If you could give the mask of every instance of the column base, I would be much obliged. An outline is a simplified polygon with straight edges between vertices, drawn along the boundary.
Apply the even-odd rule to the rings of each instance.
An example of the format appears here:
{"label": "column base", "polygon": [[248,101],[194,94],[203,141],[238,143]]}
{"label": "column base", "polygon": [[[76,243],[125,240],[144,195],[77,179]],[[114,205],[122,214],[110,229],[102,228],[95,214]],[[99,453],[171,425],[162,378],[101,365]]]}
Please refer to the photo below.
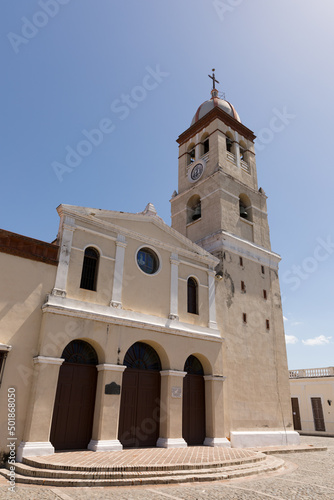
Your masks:
{"label": "column base", "polygon": [[91,440],[88,445],[86,449],[97,452],[104,451],[122,451],[123,447],[119,440]]}
{"label": "column base", "polygon": [[231,439],[231,443],[232,447],[241,448],[251,447],[272,446],[277,446],[296,445],[300,444],[300,438],[299,434],[295,431],[244,431],[238,432],[234,431],[230,433]]}
{"label": "column base", "polygon": [[18,447],[16,453],[16,462],[22,462],[22,458],[26,457],[35,456],[39,456],[50,455],[54,454],[55,450],[51,442],[24,442],[22,441]]}
{"label": "column base", "polygon": [[219,447],[226,447],[230,448],[232,446],[231,445],[230,441],[226,438],[216,438],[206,437],[203,444],[204,446]]}
{"label": "column base", "polygon": [[157,447],[166,448],[183,448],[187,447],[187,445],[186,441],[182,438],[162,438],[160,437],[157,441],[156,445]]}

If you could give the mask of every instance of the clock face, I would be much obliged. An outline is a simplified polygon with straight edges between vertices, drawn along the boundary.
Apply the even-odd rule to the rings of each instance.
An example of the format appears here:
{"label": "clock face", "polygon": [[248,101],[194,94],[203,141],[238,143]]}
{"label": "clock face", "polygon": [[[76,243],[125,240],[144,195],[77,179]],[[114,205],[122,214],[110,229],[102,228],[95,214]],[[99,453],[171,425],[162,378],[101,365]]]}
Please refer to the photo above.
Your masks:
{"label": "clock face", "polygon": [[191,173],[191,180],[195,181],[199,179],[201,176],[203,172],[204,168],[202,163],[198,163],[192,168]]}

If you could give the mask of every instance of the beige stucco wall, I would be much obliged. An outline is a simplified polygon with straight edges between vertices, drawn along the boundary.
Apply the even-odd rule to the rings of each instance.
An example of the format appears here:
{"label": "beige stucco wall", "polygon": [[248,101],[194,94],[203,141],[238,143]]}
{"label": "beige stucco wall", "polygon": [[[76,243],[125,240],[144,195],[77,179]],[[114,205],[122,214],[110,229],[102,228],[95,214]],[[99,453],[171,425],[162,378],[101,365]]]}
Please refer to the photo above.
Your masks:
{"label": "beige stucco wall", "polygon": [[1,271],[0,304],[1,315],[0,320],[0,342],[13,346],[7,357],[0,393],[0,451],[6,448],[8,434],[7,429],[7,388],[16,388],[16,436],[19,443],[23,435],[34,370],[33,357],[37,355],[42,316],[41,307],[45,299],[46,294],[51,292],[54,283],[56,271],[55,266],[32,260],[11,255],[0,253]]}
{"label": "beige stucco wall", "polygon": [[[290,379],[291,397],[295,397],[298,398],[301,423],[301,429],[300,433],[309,433],[323,435],[334,435],[334,377],[316,377],[314,378],[306,378]],[[321,399],[326,431],[324,432],[315,431],[311,400],[312,397],[320,397]],[[331,400],[331,405],[327,402]]]}

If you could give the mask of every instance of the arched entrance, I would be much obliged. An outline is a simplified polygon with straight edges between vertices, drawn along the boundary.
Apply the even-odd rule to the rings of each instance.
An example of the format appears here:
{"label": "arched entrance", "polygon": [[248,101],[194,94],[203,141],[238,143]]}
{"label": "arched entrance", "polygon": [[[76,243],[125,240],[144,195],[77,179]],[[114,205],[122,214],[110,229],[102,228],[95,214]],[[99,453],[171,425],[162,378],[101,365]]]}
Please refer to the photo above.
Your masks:
{"label": "arched entrance", "polygon": [[202,365],[196,356],[191,355],[187,359],[183,370],[188,374],[184,377],[183,384],[183,406],[182,429],[183,438],[184,438],[188,445],[202,445],[205,438],[205,399],[204,374]]}
{"label": "arched entrance", "polygon": [[86,449],[91,438],[93,421],[97,378],[97,370],[98,358],[95,350],[89,343],[79,340],[74,340],[67,345],[64,350],[61,357],[66,359],[60,369],[54,407],[50,437],[50,440],[56,450],[77,449]]}
{"label": "arched entrance", "polygon": [[130,347],[125,356],[123,364],[127,367],[123,374],[119,427],[119,440],[124,447],[154,447],[159,437],[160,405],[160,376],[161,364],[159,356],[151,346],[141,342],[137,342]]}

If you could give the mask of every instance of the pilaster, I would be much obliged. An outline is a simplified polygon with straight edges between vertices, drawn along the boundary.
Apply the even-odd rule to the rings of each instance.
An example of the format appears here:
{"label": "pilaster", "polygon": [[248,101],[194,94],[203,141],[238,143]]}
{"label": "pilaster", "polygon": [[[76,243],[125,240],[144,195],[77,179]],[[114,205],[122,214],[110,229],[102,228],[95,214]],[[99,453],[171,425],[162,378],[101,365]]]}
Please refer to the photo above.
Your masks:
{"label": "pilaster", "polygon": [[92,439],[88,445],[88,449],[94,451],[118,451],[123,449],[122,445],[118,439],[119,416],[121,395],[122,375],[127,366],[110,364],[101,364],[97,366],[98,374],[96,400],[95,405],[93,426]]}
{"label": "pilaster", "polygon": [[113,286],[111,303],[110,304],[112,307],[122,309],[122,297],[123,279],[124,265],[125,251],[127,244],[124,235],[118,234],[116,242],[116,253],[114,275]]}
{"label": "pilaster", "polygon": [[73,236],[73,234],[76,228],[75,219],[66,215],[62,227],[62,233],[60,251],[56,277],[55,284],[52,294],[61,296],[66,298],[66,289],[68,273],[71,251]]}
{"label": "pilaster", "polygon": [[32,456],[49,455],[54,453],[54,448],[50,441],[50,433],[56,392],[60,366],[64,361],[64,359],[41,356],[34,357],[34,375],[29,406],[24,433],[24,441],[21,442],[17,450],[17,459],[20,463],[23,457]]}
{"label": "pilaster", "polygon": [[177,254],[172,253],[170,260],[171,266],[171,271],[170,294],[170,310],[169,319],[179,319],[178,312],[178,270],[179,262]]}
{"label": "pilaster", "polygon": [[231,447],[229,440],[225,437],[224,420],[224,402],[223,383],[226,377],[222,376],[217,376],[210,375],[204,376],[205,384],[205,395],[206,417],[206,437],[204,441],[204,445],[208,446]]}
{"label": "pilaster", "polygon": [[161,396],[160,419],[160,436],[157,442],[157,447],[170,448],[188,447],[182,436],[182,409],[183,387],[183,379],[186,374],[186,372],[172,370],[165,370],[160,372],[161,376]]}

